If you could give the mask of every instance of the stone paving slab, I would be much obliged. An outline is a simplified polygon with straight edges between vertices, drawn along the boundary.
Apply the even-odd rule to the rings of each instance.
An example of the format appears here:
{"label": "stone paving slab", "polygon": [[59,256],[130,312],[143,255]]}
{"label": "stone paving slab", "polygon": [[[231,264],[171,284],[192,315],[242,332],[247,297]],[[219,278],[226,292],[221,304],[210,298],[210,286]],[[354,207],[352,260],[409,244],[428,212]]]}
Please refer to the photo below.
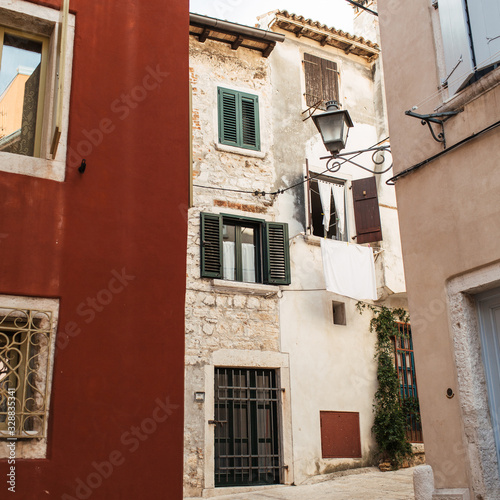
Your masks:
{"label": "stone paving slab", "polygon": [[414,500],[413,483],[413,468],[396,471],[383,472],[371,467],[367,472],[339,477],[313,484],[305,484],[297,486],[286,486],[258,491],[216,496],[211,496],[211,500],[339,500]]}

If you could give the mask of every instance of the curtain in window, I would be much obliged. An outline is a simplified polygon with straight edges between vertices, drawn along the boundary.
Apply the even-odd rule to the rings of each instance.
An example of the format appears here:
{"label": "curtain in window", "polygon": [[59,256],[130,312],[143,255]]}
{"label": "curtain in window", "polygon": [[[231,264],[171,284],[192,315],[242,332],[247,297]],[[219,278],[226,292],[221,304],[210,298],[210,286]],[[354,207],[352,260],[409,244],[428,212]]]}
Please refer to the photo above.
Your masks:
{"label": "curtain in window", "polygon": [[235,243],[231,241],[223,241],[223,278],[230,280],[235,280]]}
{"label": "curtain in window", "polygon": [[248,243],[242,243],[242,281],[254,283],[256,281],[255,272],[255,245]]}
{"label": "curtain in window", "polygon": [[332,185],[331,183],[318,180],[318,188],[322,207],[323,215],[323,224],[325,232],[325,237],[330,227],[330,211],[332,191]]}
{"label": "curtain in window", "polygon": [[345,191],[344,186],[333,184],[332,187],[335,206],[337,218],[337,226],[339,234],[339,239],[343,239],[345,229],[344,225],[345,221],[345,206],[344,195]]}

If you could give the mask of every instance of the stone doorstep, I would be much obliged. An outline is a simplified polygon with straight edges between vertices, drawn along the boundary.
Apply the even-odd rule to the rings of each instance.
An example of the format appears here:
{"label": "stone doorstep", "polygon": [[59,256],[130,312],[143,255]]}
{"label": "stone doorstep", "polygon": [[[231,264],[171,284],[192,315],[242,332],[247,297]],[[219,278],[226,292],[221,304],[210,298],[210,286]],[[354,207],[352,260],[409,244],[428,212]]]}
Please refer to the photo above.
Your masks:
{"label": "stone doorstep", "polygon": [[[291,486],[284,484],[275,484],[271,485],[265,485],[242,487],[222,487],[216,488],[204,489],[202,493],[202,497],[194,497],[191,500],[202,498],[206,498],[219,497],[223,498],[226,497],[229,499],[234,495],[239,493],[243,493],[258,492],[273,489],[285,488]],[[190,500],[188,497],[183,500]]]}
{"label": "stone doorstep", "polygon": [[379,472],[378,467],[359,467],[337,471],[332,473],[322,474],[316,475],[306,479],[304,482],[300,483],[300,485],[310,485],[332,480],[337,478],[346,476],[363,474],[373,472]]}
{"label": "stone doorstep", "polygon": [[470,500],[469,490],[467,488],[459,489],[435,489],[432,495],[432,500]]}

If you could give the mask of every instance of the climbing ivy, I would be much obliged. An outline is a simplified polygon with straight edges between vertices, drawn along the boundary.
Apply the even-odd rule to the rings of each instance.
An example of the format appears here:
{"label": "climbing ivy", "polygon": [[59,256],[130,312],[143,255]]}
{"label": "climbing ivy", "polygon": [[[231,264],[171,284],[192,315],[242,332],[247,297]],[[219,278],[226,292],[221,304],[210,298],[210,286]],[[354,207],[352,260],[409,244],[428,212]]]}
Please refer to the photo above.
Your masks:
{"label": "climbing ivy", "polygon": [[[370,331],[375,332],[377,336],[375,357],[378,363],[377,371],[378,389],[375,394],[374,410],[375,414],[374,424],[372,428],[379,450],[381,461],[389,461],[393,469],[398,469],[402,464],[404,460],[412,456],[412,447],[406,436],[407,424],[406,409],[402,407],[399,395],[400,389],[400,384],[394,364],[394,347],[392,338],[402,336],[396,321],[409,322],[408,312],[401,308],[391,309],[384,306],[376,307],[359,302],[357,306],[360,313],[366,308],[370,309],[373,313],[373,317],[370,322]],[[408,405],[413,407],[418,404],[418,400],[409,402]]]}

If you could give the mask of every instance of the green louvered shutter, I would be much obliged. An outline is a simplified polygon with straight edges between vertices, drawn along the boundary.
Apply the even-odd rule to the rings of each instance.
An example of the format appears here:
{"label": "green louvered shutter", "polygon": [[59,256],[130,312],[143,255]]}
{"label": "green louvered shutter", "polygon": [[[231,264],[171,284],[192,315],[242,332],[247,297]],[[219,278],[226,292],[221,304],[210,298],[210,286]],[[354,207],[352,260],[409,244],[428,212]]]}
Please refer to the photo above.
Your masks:
{"label": "green louvered shutter", "polygon": [[259,118],[258,113],[258,97],[256,96],[245,94],[240,95],[241,101],[242,131],[242,146],[249,149],[260,150]]}
{"label": "green louvered shutter", "polygon": [[236,93],[233,91],[226,89],[219,88],[218,91],[219,129],[219,143],[237,146],[238,144],[238,99]]}
{"label": "green louvered shutter", "polygon": [[201,213],[201,277],[222,278],[222,245],[221,241],[222,229],[222,218],[219,214],[205,213]]}
{"label": "green louvered shutter", "polygon": [[258,97],[254,95],[223,88],[218,88],[218,107],[219,143],[254,150],[260,150],[260,139]]}
{"label": "green louvered shutter", "polygon": [[289,250],[288,227],[287,223],[268,222],[265,224],[264,245],[265,255],[264,262],[265,282],[269,284],[282,285],[286,285],[290,284],[290,265]]}

